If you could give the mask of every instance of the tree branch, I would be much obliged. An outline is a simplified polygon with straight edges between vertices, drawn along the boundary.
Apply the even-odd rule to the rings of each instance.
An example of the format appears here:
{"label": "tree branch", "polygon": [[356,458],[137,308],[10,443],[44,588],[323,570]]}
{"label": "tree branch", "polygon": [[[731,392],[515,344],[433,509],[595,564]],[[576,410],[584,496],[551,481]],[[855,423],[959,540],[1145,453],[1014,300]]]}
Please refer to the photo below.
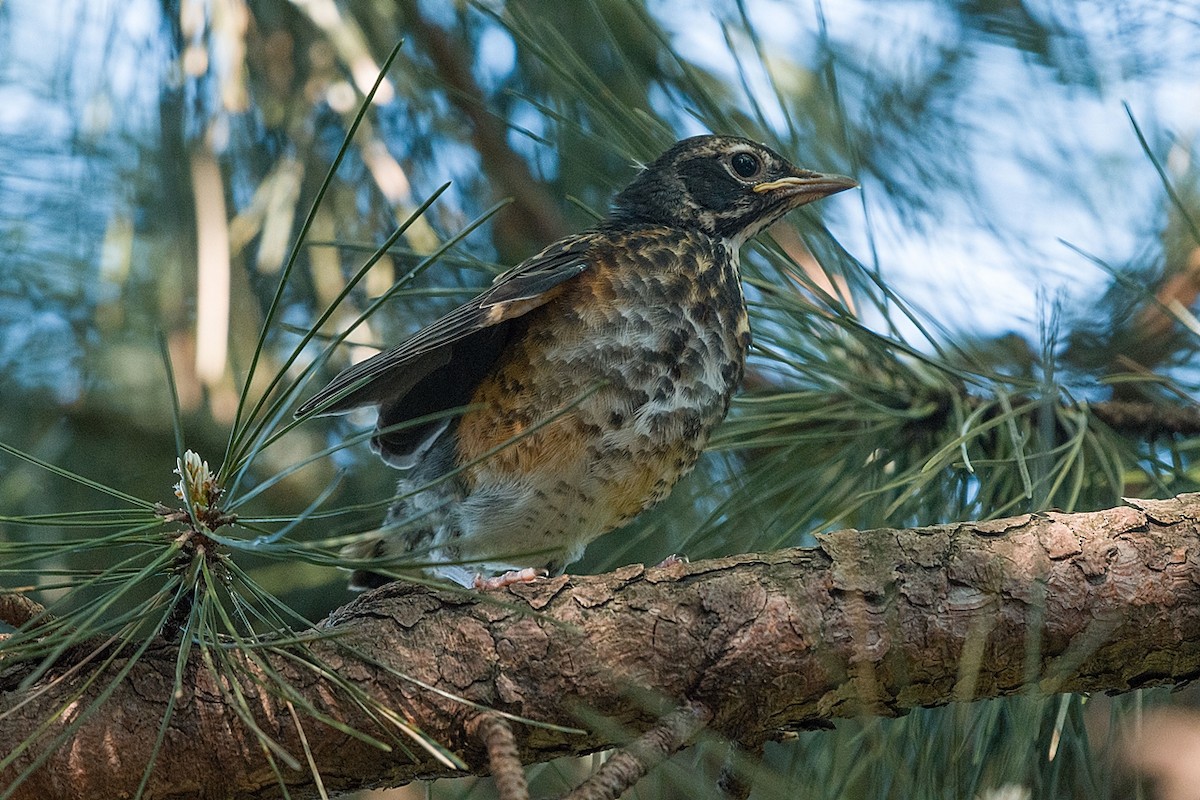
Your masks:
{"label": "tree branch", "polygon": [[1177,435],[1194,436],[1200,433],[1200,409],[1190,405],[1174,405],[1141,401],[1110,400],[1091,404],[1089,408],[1094,415],[1110,427],[1126,435],[1157,436]]}
{"label": "tree branch", "polygon": [[712,711],[699,703],[690,703],[665,716],[662,721],[624,749],[607,760],[597,772],[564,797],[564,800],[615,800],[657,765],[683,747],[712,717]]}
{"label": "tree branch", "polygon": [[36,625],[43,625],[53,619],[46,614],[45,608],[22,592],[0,592],[0,622],[15,627],[26,625],[37,619]]}
{"label": "tree branch", "polygon": [[496,714],[488,713],[479,717],[478,728],[479,734],[487,750],[489,769],[495,783],[497,796],[501,800],[529,800],[528,786],[511,725],[502,717]]}
{"label": "tree branch", "polygon": [[463,43],[423,17],[417,2],[403,3],[407,23],[447,90],[447,98],[468,123],[473,144],[480,157],[483,169],[494,184],[498,195],[513,197],[513,204],[499,212],[496,227],[497,243],[507,260],[528,255],[531,243],[535,250],[571,232],[562,217],[557,204],[540,180],[534,176],[525,160],[509,146],[506,122],[488,110],[490,105],[472,73],[469,51],[464,51]]}
{"label": "tree branch", "polygon": [[[613,731],[656,731],[662,754],[679,746],[699,723],[749,749],[788,730],[861,714],[896,715],[911,708],[1026,691],[1124,691],[1152,684],[1191,680],[1200,673],[1200,494],[1082,514],[1044,513],[982,523],[905,530],[843,531],[818,536],[819,547],[651,568],[633,565],[602,576],[566,577],[515,586],[486,598],[390,583],[333,612],[320,628],[338,636],[311,642],[306,651],[324,666],[318,671],[284,652],[231,653],[245,673],[238,689],[259,728],[301,763],[311,757],[328,791],[460,774],[401,737],[383,715],[373,714],[339,682],[370,693],[443,744],[479,773],[488,767],[478,708],[431,691],[421,684],[512,714],[568,726],[599,716],[610,723],[580,734],[514,723],[515,747],[523,764],[615,746]],[[123,664],[118,658],[104,680],[87,682],[77,673],[0,695],[0,742],[36,741],[0,772],[0,785],[9,785],[24,767],[45,758],[13,797],[111,796],[136,789],[171,695],[177,649],[164,643],[146,653],[96,713],[83,716]],[[157,766],[147,785],[148,797],[279,796],[259,741],[229,708],[230,687],[210,673],[194,647]],[[388,753],[339,729],[306,720],[306,749],[286,702],[272,693],[268,667],[325,714],[393,745]],[[315,791],[307,770],[279,769],[296,797]],[[682,710],[664,723],[648,696]]]}

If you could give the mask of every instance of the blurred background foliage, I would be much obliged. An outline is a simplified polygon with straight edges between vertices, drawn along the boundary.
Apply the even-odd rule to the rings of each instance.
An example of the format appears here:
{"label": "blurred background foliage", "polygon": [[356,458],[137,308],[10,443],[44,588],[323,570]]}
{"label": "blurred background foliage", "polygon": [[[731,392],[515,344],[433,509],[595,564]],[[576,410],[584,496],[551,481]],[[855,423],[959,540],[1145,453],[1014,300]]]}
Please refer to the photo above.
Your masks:
{"label": "blurred background foliage", "polygon": [[[170,499],[176,453],[170,395],[156,337],[164,333],[178,387],[185,443],[217,466],[238,413],[239,395],[291,247],[380,64],[399,40],[404,44],[317,209],[269,327],[250,398],[281,368],[295,382],[321,353],[319,337],[287,364],[302,335],[388,235],[446,182],[451,184],[372,267],[320,329],[323,337],[348,335],[302,394],[333,372],[420,327],[547,242],[590,224],[642,162],[682,136],[708,131],[739,133],[769,143],[805,167],[854,175],[863,186],[785,220],[743,254],[756,342],[745,390],[696,473],[660,508],[594,545],[576,570],[589,572],[681,551],[693,558],[806,544],[819,529],[927,524],[1053,508],[1084,510],[1196,489],[1200,245],[1196,134],[1200,119],[1200,12],[1191,2],[1061,3],[1012,0],[749,0],[709,3],[663,0],[419,2],[415,0],[211,0],[43,3],[9,0],[0,5],[0,442],[149,501]],[[917,712],[897,721],[852,720],[766,748],[755,798],[1142,797],[1150,785],[1133,768],[1184,735],[1117,746],[1131,731],[1152,737],[1154,694],[1115,698],[1029,697]],[[356,417],[309,421],[253,455],[244,490],[306,462],[252,499],[242,512],[262,520],[296,516],[343,474],[326,507],[346,511],[296,528],[297,540],[365,530],[376,523],[394,479],[360,444],[313,458],[371,424]],[[313,620],[346,599],[342,572],[315,562],[240,557],[253,579]],[[0,454],[0,511],[7,517],[103,507],[97,493]],[[709,796],[722,746],[693,748],[637,789],[637,797]],[[547,792],[588,767],[586,760],[539,767],[534,787]],[[0,522],[0,541],[52,540],[66,532]],[[439,783],[437,797],[489,796],[486,781]],[[431,263],[427,258],[503,199],[510,202]],[[360,313],[403,279],[381,310],[357,325]],[[1196,750],[1159,761],[1200,760]]]}

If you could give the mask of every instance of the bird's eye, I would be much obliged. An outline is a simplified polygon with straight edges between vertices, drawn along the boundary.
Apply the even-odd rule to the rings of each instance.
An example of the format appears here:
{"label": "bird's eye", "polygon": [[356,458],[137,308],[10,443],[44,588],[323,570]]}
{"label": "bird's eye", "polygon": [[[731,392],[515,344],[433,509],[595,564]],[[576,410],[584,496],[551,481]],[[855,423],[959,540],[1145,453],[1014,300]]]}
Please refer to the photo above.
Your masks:
{"label": "bird's eye", "polygon": [[757,174],[761,167],[760,160],[755,156],[749,153],[743,152],[735,154],[732,158],[730,163],[734,172],[743,178],[751,178]]}

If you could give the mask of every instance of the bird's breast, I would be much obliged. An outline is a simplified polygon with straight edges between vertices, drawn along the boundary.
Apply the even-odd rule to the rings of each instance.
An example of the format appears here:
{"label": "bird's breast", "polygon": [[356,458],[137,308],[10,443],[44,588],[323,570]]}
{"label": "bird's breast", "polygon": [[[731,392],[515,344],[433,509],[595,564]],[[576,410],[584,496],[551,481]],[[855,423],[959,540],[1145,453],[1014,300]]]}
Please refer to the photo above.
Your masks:
{"label": "bird's breast", "polygon": [[742,375],[750,335],[734,252],[702,234],[646,232],[599,245],[589,255],[591,266],[553,301],[527,315],[522,329],[474,393],[471,410],[462,417],[458,430],[458,456],[466,483],[523,480],[539,474],[603,496],[594,499],[623,521],[665,496],[676,480],[693,466],[712,429],[721,421]]}

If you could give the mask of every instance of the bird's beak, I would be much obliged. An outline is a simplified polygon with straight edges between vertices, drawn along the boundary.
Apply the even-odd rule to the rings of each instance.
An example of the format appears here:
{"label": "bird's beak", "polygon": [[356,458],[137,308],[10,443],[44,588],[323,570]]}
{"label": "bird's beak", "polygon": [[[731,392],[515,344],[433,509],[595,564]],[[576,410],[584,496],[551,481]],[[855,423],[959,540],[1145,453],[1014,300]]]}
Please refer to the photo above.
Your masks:
{"label": "bird's beak", "polygon": [[757,184],[753,187],[753,191],[760,194],[769,192],[783,198],[794,198],[796,205],[802,205],[857,186],[857,181],[845,176],[807,171],[799,171],[798,174]]}

